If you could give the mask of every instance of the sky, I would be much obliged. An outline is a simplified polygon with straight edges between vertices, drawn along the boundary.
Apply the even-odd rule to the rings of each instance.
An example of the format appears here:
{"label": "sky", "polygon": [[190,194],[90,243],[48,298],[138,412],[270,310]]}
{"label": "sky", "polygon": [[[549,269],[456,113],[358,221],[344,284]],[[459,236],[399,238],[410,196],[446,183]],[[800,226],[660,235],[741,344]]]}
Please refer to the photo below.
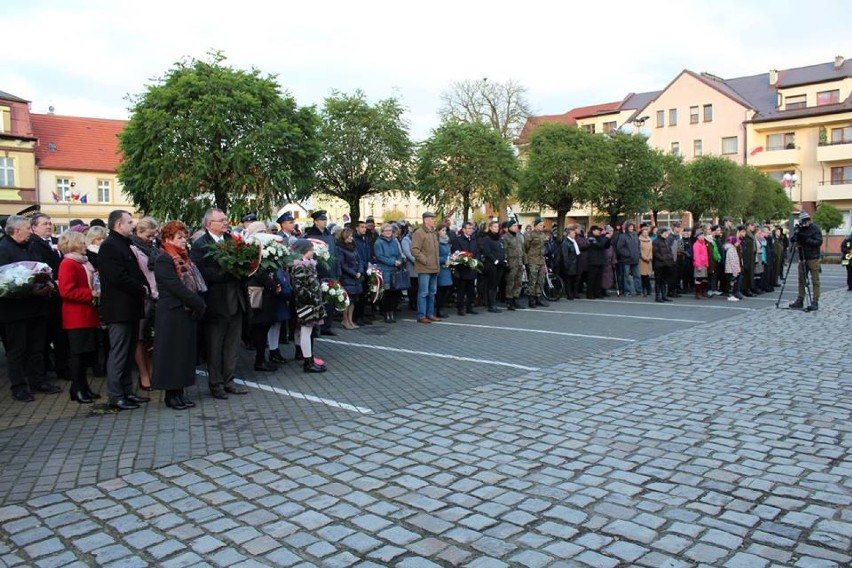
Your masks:
{"label": "sky", "polygon": [[4,54],[0,59],[0,90],[31,101],[32,112],[43,113],[53,106],[56,114],[128,119],[128,95],[138,95],[182,58],[205,59],[209,50],[223,51],[230,66],[277,75],[279,84],[302,105],[318,105],[335,90],[346,92],[362,89],[371,101],[396,96],[408,111],[406,117],[413,140],[424,140],[439,123],[440,96],[456,81],[487,78],[491,81],[515,80],[524,86],[534,114],[560,114],[574,107],[622,100],[629,93],[663,89],[683,68],[730,78],[832,61],[836,55],[852,57],[848,28],[852,10],[849,0],[827,0],[814,4],[788,0],[666,0],[587,2],[477,0],[260,2],[253,0],[234,2],[89,0],[4,2],[0,8]]}

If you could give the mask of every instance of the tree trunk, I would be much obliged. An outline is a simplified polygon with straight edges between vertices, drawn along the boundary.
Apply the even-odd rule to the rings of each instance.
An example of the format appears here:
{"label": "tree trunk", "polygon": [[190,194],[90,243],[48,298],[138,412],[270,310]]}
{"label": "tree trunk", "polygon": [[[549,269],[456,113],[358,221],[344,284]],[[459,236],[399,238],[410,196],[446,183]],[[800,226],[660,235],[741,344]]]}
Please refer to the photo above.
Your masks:
{"label": "tree trunk", "polygon": [[691,226],[693,227],[699,222],[701,214],[704,211],[689,211],[689,212],[692,217],[691,222]]}
{"label": "tree trunk", "polygon": [[353,229],[355,220],[360,220],[360,198],[350,198],[346,200],[349,206],[349,211],[350,219],[353,224]]}
{"label": "tree trunk", "polygon": [[653,227],[658,225],[658,211],[654,209],[650,209],[651,215],[651,219]]}
{"label": "tree trunk", "polygon": [[565,218],[569,210],[568,209],[562,210],[557,209],[557,240],[561,242],[563,238],[565,225]]}
{"label": "tree trunk", "polygon": [[466,223],[470,220],[469,215],[470,210],[471,206],[470,191],[462,191],[462,198],[463,214],[464,222]]}
{"label": "tree trunk", "polygon": [[618,213],[612,214],[614,213],[610,213],[609,218],[609,222],[608,224],[612,226],[614,229],[618,224]]}

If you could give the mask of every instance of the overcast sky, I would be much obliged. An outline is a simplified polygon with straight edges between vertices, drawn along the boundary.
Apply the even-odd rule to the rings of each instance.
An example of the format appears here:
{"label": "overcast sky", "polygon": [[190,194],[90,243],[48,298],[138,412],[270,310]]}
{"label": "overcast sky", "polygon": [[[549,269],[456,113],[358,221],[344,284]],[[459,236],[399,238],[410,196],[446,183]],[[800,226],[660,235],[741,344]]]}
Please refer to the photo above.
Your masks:
{"label": "overcast sky", "polygon": [[31,101],[33,112],[46,112],[51,105],[57,114],[127,119],[127,93],[137,94],[184,56],[203,58],[210,49],[223,50],[231,66],[277,74],[279,83],[303,105],[319,104],[334,89],[349,92],[361,87],[372,101],[396,95],[406,107],[413,139],[424,139],[438,124],[439,95],[457,80],[488,78],[495,81],[516,80],[528,88],[527,97],[537,115],[563,113],[573,107],[621,100],[627,93],[662,89],[684,68],[728,78],[831,61],[837,55],[852,57],[849,29],[852,1],[825,0],[811,4],[800,0],[563,1],[433,0],[429,2],[326,0],[303,2],[242,0],[237,2],[78,0],[69,2],[30,0],[23,2],[3,2],[0,11],[5,52],[0,63],[0,89]]}

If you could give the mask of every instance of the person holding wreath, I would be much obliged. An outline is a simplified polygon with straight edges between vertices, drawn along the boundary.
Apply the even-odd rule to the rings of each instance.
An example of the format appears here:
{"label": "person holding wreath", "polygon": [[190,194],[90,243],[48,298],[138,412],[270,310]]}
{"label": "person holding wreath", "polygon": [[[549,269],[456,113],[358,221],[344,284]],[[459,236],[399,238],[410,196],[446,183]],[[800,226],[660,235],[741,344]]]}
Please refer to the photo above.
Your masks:
{"label": "person holding wreath", "polygon": [[299,348],[304,361],[303,368],[306,373],[317,373],[326,371],[326,365],[313,355],[312,346],[312,334],[314,327],[321,326],[326,315],[325,301],[317,271],[317,261],[313,259],[314,251],[313,243],[307,239],[300,239],[291,245],[291,251],[303,256],[294,261],[291,269],[296,315],[296,326],[294,336],[294,341]]}

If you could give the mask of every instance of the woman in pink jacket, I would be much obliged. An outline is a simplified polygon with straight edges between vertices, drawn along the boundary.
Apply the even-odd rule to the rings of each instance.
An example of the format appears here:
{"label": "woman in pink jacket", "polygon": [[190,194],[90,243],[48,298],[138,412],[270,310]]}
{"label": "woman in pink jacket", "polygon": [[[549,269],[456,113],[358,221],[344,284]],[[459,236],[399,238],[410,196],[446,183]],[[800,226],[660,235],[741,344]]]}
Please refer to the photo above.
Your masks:
{"label": "woman in pink jacket", "polygon": [[693,234],[693,260],[695,283],[695,299],[708,299],[704,292],[707,286],[708,271],[709,265],[709,256],[704,236],[704,232],[702,228],[696,227]]}

